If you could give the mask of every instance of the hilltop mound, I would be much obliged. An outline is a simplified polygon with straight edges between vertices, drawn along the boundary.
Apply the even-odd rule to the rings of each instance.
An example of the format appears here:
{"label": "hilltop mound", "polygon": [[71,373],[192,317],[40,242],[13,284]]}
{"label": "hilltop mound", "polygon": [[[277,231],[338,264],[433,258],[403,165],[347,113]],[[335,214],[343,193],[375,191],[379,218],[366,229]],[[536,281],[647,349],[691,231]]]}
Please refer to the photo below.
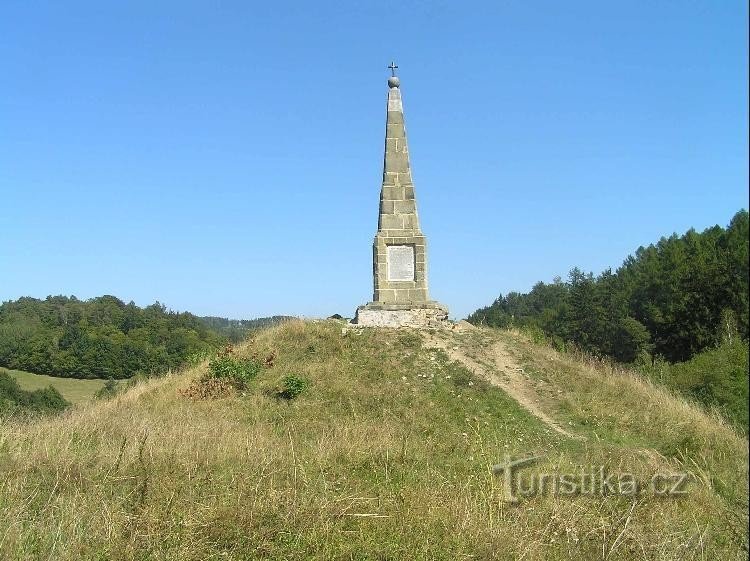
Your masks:
{"label": "hilltop mound", "polygon": [[[484,329],[437,332],[347,330],[337,321],[315,323],[291,322],[262,331],[237,349],[238,353],[276,356],[243,393],[215,400],[189,399],[183,391],[208,368],[205,364],[182,373],[143,382],[111,400],[79,405],[61,417],[0,426],[0,469],[6,474],[0,487],[0,551],[7,559],[518,559],[743,559],[747,556],[748,441],[718,420],[658,387],[603,365],[582,363],[535,344],[517,333]],[[573,495],[532,487],[533,481],[560,481],[559,475],[601,473],[631,476],[643,485],[633,494],[618,491],[581,488]],[[680,495],[662,496],[646,485],[655,474],[689,474]],[[514,493],[495,464],[532,456],[538,459],[518,476]],[[293,374],[310,382],[297,399],[278,399],[276,389],[283,377]]]}

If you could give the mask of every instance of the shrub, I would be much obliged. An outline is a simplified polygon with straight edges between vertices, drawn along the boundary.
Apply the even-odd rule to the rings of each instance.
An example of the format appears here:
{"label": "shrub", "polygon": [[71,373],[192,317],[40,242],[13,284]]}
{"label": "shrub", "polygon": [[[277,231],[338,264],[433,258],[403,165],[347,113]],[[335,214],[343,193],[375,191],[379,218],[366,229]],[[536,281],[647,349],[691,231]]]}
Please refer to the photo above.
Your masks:
{"label": "shrub", "polygon": [[696,401],[708,409],[716,409],[737,428],[746,435],[749,427],[748,386],[749,350],[747,342],[735,337],[714,348],[706,350],[696,355],[689,361],[671,364],[658,357],[652,363],[645,357],[640,359],[640,370],[648,377],[671,388]]}
{"label": "shrub", "polygon": [[192,399],[214,399],[226,397],[235,394],[237,390],[244,390],[263,368],[272,368],[276,356],[272,353],[264,358],[255,353],[248,357],[236,357],[232,345],[228,345],[209,361],[208,369],[202,377],[195,381],[187,388],[178,392],[182,395]]}
{"label": "shrub", "polygon": [[670,365],[669,370],[670,377],[669,384],[709,408],[716,408],[741,431],[747,434],[749,421],[748,398],[748,347],[746,342],[736,339],[730,343],[728,342],[717,347],[698,354],[689,361]]}
{"label": "shrub", "polygon": [[309,387],[309,382],[304,378],[294,375],[289,375],[282,378],[281,387],[277,393],[280,398],[290,400],[294,399],[304,392]]}
{"label": "shrub", "polygon": [[545,344],[549,341],[545,333],[539,326],[535,325],[529,325],[524,328],[525,332],[534,343],[541,344]]}
{"label": "shrub", "polygon": [[261,369],[262,365],[259,361],[252,358],[244,358],[236,357],[231,346],[228,346],[214,358],[209,363],[209,377],[217,379],[224,379],[229,381],[239,388],[245,387],[258,374]]}
{"label": "shrub", "polygon": [[553,335],[550,340],[553,348],[557,351],[563,353],[567,352],[567,345],[564,339],[557,335]]}
{"label": "shrub", "polygon": [[119,387],[118,382],[111,378],[108,378],[104,385],[96,392],[95,397],[99,399],[108,399],[115,396],[119,392]]}

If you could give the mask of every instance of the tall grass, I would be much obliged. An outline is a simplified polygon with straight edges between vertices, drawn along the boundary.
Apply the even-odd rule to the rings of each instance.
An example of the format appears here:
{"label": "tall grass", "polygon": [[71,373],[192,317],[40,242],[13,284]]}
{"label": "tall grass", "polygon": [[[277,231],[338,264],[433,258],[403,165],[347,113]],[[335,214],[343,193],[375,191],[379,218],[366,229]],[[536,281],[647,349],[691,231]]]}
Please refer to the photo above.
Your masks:
{"label": "tall grass", "polygon": [[[179,393],[205,373],[205,364],[177,374],[143,382],[107,401],[82,404],[57,419],[2,425],[0,435],[0,555],[6,559],[540,559],[740,559],[746,556],[746,537],[729,517],[738,509],[717,487],[717,477],[730,487],[747,478],[746,442],[720,423],[670,395],[636,381],[609,384],[610,375],[541,351],[517,336],[489,333],[487,338],[504,337],[541,370],[560,405],[559,414],[589,436],[583,443],[557,435],[498,389],[483,383],[439,352],[423,348],[419,334],[406,331],[353,331],[343,334],[337,322],[291,322],[261,332],[237,351],[246,356],[276,354],[274,365],[261,371],[243,394],[216,400],[192,400]],[[503,502],[502,482],[489,469],[506,454],[517,456],[533,451],[546,455],[540,468],[569,469],[599,461],[643,473],[695,459],[706,473],[692,484],[689,495],[678,499],[538,496],[515,505]],[[655,423],[671,422],[692,429],[697,438],[716,440],[713,448],[701,440],[683,457],[661,453],[664,436],[640,418],[646,410]],[[307,389],[294,400],[278,399],[277,388],[289,374],[306,379]],[[621,397],[616,389],[629,388],[637,397]],[[559,390],[580,374],[577,387]],[[711,462],[700,461],[700,453],[711,454]],[[628,413],[631,402],[638,404],[639,412]],[[474,344],[456,335],[456,344]],[[732,479],[727,473],[745,469]]]}

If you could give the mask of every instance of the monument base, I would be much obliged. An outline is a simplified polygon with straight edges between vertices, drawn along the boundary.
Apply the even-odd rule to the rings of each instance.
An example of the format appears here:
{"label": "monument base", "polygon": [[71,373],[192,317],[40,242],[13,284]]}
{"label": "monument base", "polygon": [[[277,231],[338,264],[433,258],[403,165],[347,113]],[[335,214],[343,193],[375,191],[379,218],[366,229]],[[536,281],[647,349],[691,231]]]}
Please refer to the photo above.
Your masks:
{"label": "monument base", "polygon": [[429,302],[417,304],[388,304],[372,302],[357,308],[356,315],[351,325],[355,327],[380,327],[397,328],[401,327],[422,328],[448,328],[452,325],[448,320],[448,309],[436,302]]}

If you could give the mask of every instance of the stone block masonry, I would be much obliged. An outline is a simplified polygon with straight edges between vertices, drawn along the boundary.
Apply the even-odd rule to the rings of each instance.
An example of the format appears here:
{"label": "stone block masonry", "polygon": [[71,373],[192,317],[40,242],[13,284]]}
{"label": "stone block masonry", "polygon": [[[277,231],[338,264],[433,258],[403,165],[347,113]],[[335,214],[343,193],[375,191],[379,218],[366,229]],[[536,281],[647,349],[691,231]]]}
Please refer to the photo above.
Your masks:
{"label": "stone block masonry", "polygon": [[394,76],[388,80],[389,88],[387,102],[386,131],[382,184],[380,198],[378,229],[373,242],[373,301],[357,310],[356,324],[361,325],[396,327],[400,326],[421,327],[437,327],[446,322],[448,314],[447,309],[429,299],[427,268],[427,246],[426,239],[420,228],[414,187],[412,181],[408,146],[399,80]]}

